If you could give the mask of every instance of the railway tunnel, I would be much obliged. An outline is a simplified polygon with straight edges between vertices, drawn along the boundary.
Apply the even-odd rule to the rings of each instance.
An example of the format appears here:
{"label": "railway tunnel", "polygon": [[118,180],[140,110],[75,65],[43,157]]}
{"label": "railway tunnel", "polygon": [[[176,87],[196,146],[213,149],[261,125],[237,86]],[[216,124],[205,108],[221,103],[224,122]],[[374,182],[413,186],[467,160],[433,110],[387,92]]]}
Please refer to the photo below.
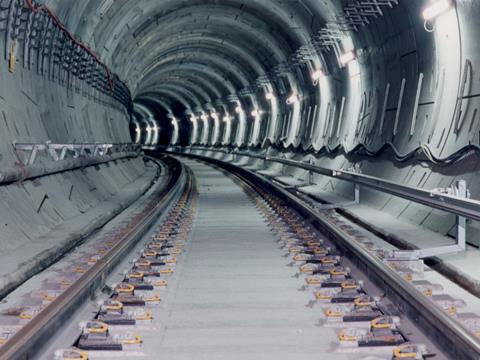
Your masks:
{"label": "railway tunnel", "polygon": [[0,359],[205,359],[428,359],[480,359],[480,185],[478,181],[480,134],[478,112],[480,52],[476,35],[480,29],[480,2],[467,0],[0,0],[0,140]]}

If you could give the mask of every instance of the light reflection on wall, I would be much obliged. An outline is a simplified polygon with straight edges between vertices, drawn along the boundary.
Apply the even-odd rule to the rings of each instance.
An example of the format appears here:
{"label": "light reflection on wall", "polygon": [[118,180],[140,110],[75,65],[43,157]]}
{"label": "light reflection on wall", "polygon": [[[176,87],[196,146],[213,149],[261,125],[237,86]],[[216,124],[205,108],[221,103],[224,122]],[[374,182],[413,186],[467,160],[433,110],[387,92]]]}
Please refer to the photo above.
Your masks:
{"label": "light reflection on wall", "polygon": [[232,121],[231,116],[227,113],[223,119],[224,124],[225,123],[223,140],[222,141],[222,145],[228,145],[230,142],[231,135],[232,129]]}
{"label": "light reflection on wall", "polygon": [[179,126],[178,121],[173,114],[168,114],[168,116],[171,120],[171,123],[173,127],[173,130],[171,139],[170,143],[171,145],[175,145],[178,143],[179,137]]}
{"label": "light reflection on wall", "polygon": [[245,138],[246,126],[246,116],[245,111],[242,107],[240,103],[241,102],[237,102],[237,106],[235,110],[238,120],[238,124],[236,136],[234,144],[237,146],[242,146],[244,142]]}
{"label": "light reflection on wall", "polygon": [[263,112],[257,108],[252,111],[251,115],[253,119],[254,123],[250,144],[254,146],[258,144],[259,140],[260,131]]}
{"label": "light reflection on wall", "polygon": [[313,134],[313,148],[318,151],[323,145],[323,129],[327,124],[329,113],[330,106],[332,99],[331,81],[328,76],[324,76],[319,79],[319,84],[318,101],[319,107],[318,114],[316,119],[314,119],[315,123]]}
{"label": "light reflection on wall", "polygon": [[211,117],[214,121],[213,131],[213,135],[211,139],[211,145],[213,145],[217,143],[219,138],[220,132],[220,125],[219,116],[217,112],[212,110]]}
{"label": "light reflection on wall", "polygon": [[189,114],[190,118],[189,118],[192,125],[191,137],[190,142],[192,145],[197,143],[198,133],[198,127],[197,118],[194,113],[190,112]]}
{"label": "light reflection on wall", "polygon": [[275,135],[276,137],[276,132],[278,119],[279,115],[279,108],[278,97],[273,92],[271,88],[269,88],[265,95],[267,101],[270,105],[270,116],[268,124],[267,137],[273,144],[276,140]]}
{"label": "light reflection on wall", "polygon": [[209,119],[208,113],[202,112],[201,117],[200,117],[202,121],[203,127],[202,126],[201,144],[203,145],[207,145],[210,132]]}

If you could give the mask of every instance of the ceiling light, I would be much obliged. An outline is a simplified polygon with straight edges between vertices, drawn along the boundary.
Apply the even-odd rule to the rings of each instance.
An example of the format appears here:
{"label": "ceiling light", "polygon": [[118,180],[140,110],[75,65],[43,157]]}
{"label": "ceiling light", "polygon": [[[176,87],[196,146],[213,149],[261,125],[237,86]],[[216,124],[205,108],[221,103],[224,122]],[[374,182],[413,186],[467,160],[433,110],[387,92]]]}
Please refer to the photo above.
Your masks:
{"label": "ceiling light", "polygon": [[224,122],[229,122],[231,119],[229,115],[227,114],[223,119]]}
{"label": "ceiling light", "polygon": [[268,100],[273,100],[274,98],[274,94],[272,92],[268,92],[267,94],[266,92],[265,98]]}
{"label": "ceiling light", "polygon": [[286,104],[293,104],[299,102],[299,98],[297,94],[293,93],[295,94],[293,94],[287,98],[286,102],[288,103]]}
{"label": "ceiling light", "polygon": [[341,55],[339,60],[342,65],[342,66],[346,66],[349,63],[356,59],[356,55],[354,50],[346,52],[342,55]]}
{"label": "ceiling light", "polygon": [[433,3],[427,7],[426,7],[422,13],[423,18],[427,21],[431,20],[441,15],[447,11],[452,7],[452,0],[438,0]]}
{"label": "ceiling light", "polygon": [[236,113],[239,114],[243,111],[242,110],[241,106],[237,106],[235,109]]}
{"label": "ceiling light", "polygon": [[259,117],[262,113],[262,111],[257,109],[254,109],[251,113],[252,116],[255,117]]}
{"label": "ceiling light", "polygon": [[324,76],[324,74],[323,70],[319,69],[321,70],[317,70],[313,72],[311,76],[313,81],[317,81]]}
{"label": "ceiling light", "polygon": [[149,126],[148,127],[147,125],[146,130],[149,134],[152,130],[153,129]]}

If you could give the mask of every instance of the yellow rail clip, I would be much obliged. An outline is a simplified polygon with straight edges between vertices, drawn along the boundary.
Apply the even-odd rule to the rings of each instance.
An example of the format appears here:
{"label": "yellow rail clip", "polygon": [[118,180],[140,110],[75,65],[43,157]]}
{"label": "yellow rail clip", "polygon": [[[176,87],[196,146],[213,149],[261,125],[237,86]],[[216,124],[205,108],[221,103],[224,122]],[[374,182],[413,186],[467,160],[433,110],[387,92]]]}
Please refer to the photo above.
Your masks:
{"label": "yellow rail clip", "polygon": [[394,358],[399,359],[416,359],[419,357],[418,356],[417,352],[413,352],[411,351],[412,349],[410,345],[405,345],[403,346],[399,346],[395,348],[394,348],[393,352]]}
{"label": "yellow rail clip", "polygon": [[148,311],[143,314],[139,315],[138,314],[135,318],[136,320],[143,321],[153,320],[153,315],[151,311]]}
{"label": "yellow rail clip", "polygon": [[125,339],[121,342],[124,344],[133,345],[141,344],[142,343],[142,339],[141,336],[137,335],[136,336],[130,339]]}
{"label": "yellow rail clip", "polygon": [[353,342],[358,340],[358,337],[356,336],[351,335],[347,335],[345,331],[343,330],[338,334],[338,338],[340,341],[344,341]]}
{"label": "yellow rail clip", "polygon": [[326,309],[325,311],[325,315],[328,317],[332,317],[337,318],[343,317],[343,312],[339,311],[335,311],[330,309]]}
{"label": "yellow rail clip", "polygon": [[318,291],[314,293],[316,301],[317,300],[329,300],[333,298],[329,295],[324,295],[322,292]]}
{"label": "yellow rail clip", "polygon": [[88,354],[87,352],[81,351],[77,349],[71,349],[64,351],[62,356],[63,360],[87,360],[89,359]]}
{"label": "yellow rail clip", "polygon": [[16,41],[12,41],[10,48],[9,54],[9,58],[8,62],[9,70],[10,73],[14,73],[16,68]]}
{"label": "yellow rail clip", "polygon": [[108,326],[107,324],[99,321],[92,321],[87,324],[87,330],[89,333],[96,334],[102,334],[108,332],[109,327]]}
{"label": "yellow rail clip", "polygon": [[164,287],[168,285],[166,284],[168,284],[166,280],[160,280],[155,282],[154,281],[154,286],[159,287]]}
{"label": "yellow rail clip", "polygon": [[393,326],[389,322],[385,322],[388,321],[384,318],[382,316],[371,321],[371,327],[374,329],[389,329]]}
{"label": "yellow rail clip", "polygon": [[315,277],[310,277],[306,279],[306,283],[309,285],[319,285],[321,282],[321,280]]}
{"label": "yellow rail clip", "polygon": [[143,299],[147,302],[157,302],[161,301],[161,299],[159,295],[155,295],[147,297],[146,297]]}

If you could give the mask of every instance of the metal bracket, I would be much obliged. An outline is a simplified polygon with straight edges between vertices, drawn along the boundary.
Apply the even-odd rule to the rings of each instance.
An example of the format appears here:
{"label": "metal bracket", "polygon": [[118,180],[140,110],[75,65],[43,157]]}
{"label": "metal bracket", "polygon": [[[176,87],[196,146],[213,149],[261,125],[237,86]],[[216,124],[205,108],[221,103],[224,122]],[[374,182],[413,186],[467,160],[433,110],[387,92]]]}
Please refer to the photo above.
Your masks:
{"label": "metal bracket", "polygon": [[[281,175],[284,176],[286,175],[286,165],[283,164],[281,168]],[[287,158],[286,154],[281,154],[281,157],[287,160],[289,158]]]}
{"label": "metal bracket", "polygon": [[[423,259],[436,256],[458,253],[461,252],[466,251],[466,217],[460,216],[457,215],[457,244],[453,245],[442,246],[431,248],[420,249],[411,251],[406,251],[396,250],[392,252],[392,256],[394,259],[409,260]],[[470,197],[470,192],[467,187],[467,184],[465,180],[458,180],[455,185],[449,188],[436,188],[431,191],[431,196],[446,194],[446,195],[469,199]]]}
{"label": "metal bracket", "polygon": [[[333,170],[332,173],[333,176],[341,175],[344,171],[356,174],[362,174],[361,165],[360,163],[355,163],[346,169],[342,169],[339,171]],[[351,205],[353,204],[358,205],[360,202],[360,185],[356,183],[354,183],[354,198],[353,202],[349,202],[343,205],[343,206],[347,205]]]}
{"label": "metal bracket", "polygon": [[[52,144],[50,140],[45,143],[34,144],[28,143],[20,143],[14,142],[13,145],[15,151],[20,161],[26,166],[33,165],[37,159],[38,152],[42,151],[47,153],[53,161],[61,161],[65,159],[70,152],[73,158],[75,159],[81,156],[84,157],[103,157],[111,155],[114,153],[131,152],[140,152],[142,148],[140,144],[71,144]],[[22,156],[22,153],[30,154],[26,156]]]}
{"label": "metal bracket", "polygon": [[[313,173],[310,169],[308,172],[308,185],[313,185],[314,183]],[[310,165],[314,165],[315,163],[313,158],[311,158],[308,160],[308,164]]]}

